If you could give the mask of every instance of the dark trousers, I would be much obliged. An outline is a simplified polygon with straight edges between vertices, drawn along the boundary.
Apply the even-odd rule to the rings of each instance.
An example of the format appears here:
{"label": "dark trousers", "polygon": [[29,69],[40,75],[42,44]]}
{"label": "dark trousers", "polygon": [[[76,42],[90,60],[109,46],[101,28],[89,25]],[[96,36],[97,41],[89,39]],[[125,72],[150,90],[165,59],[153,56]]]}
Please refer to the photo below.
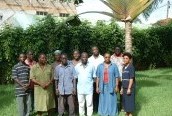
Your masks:
{"label": "dark trousers", "polygon": [[65,111],[65,104],[67,101],[69,108],[69,116],[74,116],[75,114],[74,100],[73,95],[69,94],[71,95],[59,95],[58,100],[58,110],[59,116],[63,116]]}
{"label": "dark trousers", "polygon": [[94,81],[93,85],[94,89],[93,96],[93,108],[96,113],[98,110],[99,98],[99,94],[97,94],[96,89],[96,83]]}

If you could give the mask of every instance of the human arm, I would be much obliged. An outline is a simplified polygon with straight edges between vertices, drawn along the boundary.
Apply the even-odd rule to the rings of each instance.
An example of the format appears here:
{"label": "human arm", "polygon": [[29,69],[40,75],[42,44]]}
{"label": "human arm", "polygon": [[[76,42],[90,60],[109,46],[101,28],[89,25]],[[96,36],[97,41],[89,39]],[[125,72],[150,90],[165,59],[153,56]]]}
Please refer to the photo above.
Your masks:
{"label": "human arm", "polygon": [[115,64],[115,83],[116,87],[115,85],[115,91],[116,93],[119,92],[119,82],[120,76],[119,71],[117,66]]}
{"label": "human arm", "polygon": [[12,70],[12,77],[15,82],[16,83],[24,89],[27,90],[29,86],[29,84],[24,84],[19,80],[18,75],[17,67],[15,65]]}
{"label": "human arm", "polygon": [[131,92],[131,89],[134,83],[135,74],[135,70],[134,67],[130,67],[132,68],[129,70],[130,79],[129,80],[129,84],[127,90],[127,94],[131,94],[132,90]]}
{"label": "human arm", "polygon": [[99,89],[100,79],[100,66],[98,66],[96,72],[96,78],[97,76],[96,81],[96,91],[99,95],[100,91]]}
{"label": "human arm", "polygon": [[33,66],[30,71],[30,79],[33,83],[34,81],[34,84],[38,85],[44,89],[45,88],[45,84],[42,83],[36,79],[36,75],[35,72],[36,70],[34,66]]}
{"label": "human arm", "polygon": [[99,94],[100,93],[99,88],[99,78],[96,78],[96,92]]}

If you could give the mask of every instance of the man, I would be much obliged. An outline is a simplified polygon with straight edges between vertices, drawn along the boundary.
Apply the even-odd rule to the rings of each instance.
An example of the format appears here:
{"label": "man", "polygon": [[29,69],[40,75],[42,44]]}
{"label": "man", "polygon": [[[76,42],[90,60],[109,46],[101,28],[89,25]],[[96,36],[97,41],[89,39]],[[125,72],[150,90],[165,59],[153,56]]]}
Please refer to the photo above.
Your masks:
{"label": "man", "polygon": [[[34,61],[33,56],[33,52],[32,51],[28,51],[27,56],[27,60],[26,58],[25,63],[30,67],[28,68],[34,67],[32,66],[36,64],[36,61]],[[32,112],[34,109],[34,84],[30,79],[30,83],[31,95],[31,100]]]}
{"label": "man", "polygon": [[[52,73],[54,79],[55,77],[54,73],[55,75],[54,71],[55,73],[55,69],[60,63],[61,65],[61,50],[56,50],[54,53],[54,63],[52,63],[51,67],[52,65]],[[56,110],[58,107],[58,102],[56,94],[53,94],[56,96],[54,96],[55,98]],[[53,81],[53,87],[54,85],[53,90],[54,88],[54,93],[56,92],[55,88],[55,84]]]}
{"label": "man", "polygon": [[32,51],[28,51],[27,56],[27,60],[26,58],[25,62],[30,68],[37,63],[36,62],[35,60],[34,62],[33,52]]}
{"label": "man", "polygon": [[65,111],[65,102],[63,101],[67,101],[69,106],[69,116],[74,116],[75,114],[74,102],[73,95],[77,94],[76,93],[76,82],[74,76],[75,78],[75,70],[74,66],[68,63],[68,59],[66,54],[62,54],[61,57],[61,64],[56,67],[55,70],[55,78],[54,78],[56,82],[55,83],[56,89],[56,93],[58,97],[58,110],[59,116],[63,116]]}
{"label": "man", "polygon": [[35,111],[37,111],[38,115],[39,116],[43,116],[41,115],[45,112],[48,112],[48,116],[52,116],[51,113],[51,109],[55,108],[54,94],[53,89],[53,80],[54,80],[52,76],[52,67],[48,64],[47,63],[46,55],[42,53],[43,54],[40,54],[38,59],[38,63],[31,68],[30,74],[31,80],[35,83],[34,88],[35,107]]}
{"label": "man", "polygon": [[[114,52],[114,53],[111,57],[111,62],[116,64],[118,68],[119,72],[120,79],[118,80],[120,80],[119,83],[119,88],[121,91],[121,86],[122,82],[121,84],[122,80],[122,71],[124,63],[123,60],[123,55],[121,51],[120,47],[115,47]],[[123,110],[122,105],[122,95],[120,95],[120,101],[119,99],[120,105],[120,109]]]}
{"label": "man", "polygon": [[95,69],[97,69],[98,65],[104,62],[104,58],[101,54],[100,56],[99,50],[97,46],[93,46],[92,49],[92,53],[93,55],[87,60],[94,65]]}
{"label": "man", "polygon": [[29,67],[25,64],[25,60],[26,58],[25,53],[24,55],[23,53],[19,55],[19,63],[14,66],[12,70],[12,78],[14,79],[16,88],[16,97],[18,106],[19,116],[29,116],[31,108],[31,101],[29,89]]}
{"label": "man", "polygon": [[81,54],[81,63],[77,64],[76,68],[75,66],[76,74],[76,78],[78,79],[77,88],[78,96],[79,108],[79,112],[80,116],[84,116],[85,114],[85,102],[86,100],[87,112],[87,116],[92,116],[93,112],[93,81],[94,79],[92,78],[96,77],[95,74],[95,69],[93,65],[89,62],[88,61],[88,54],[85,52]]}
{"label": "man", "polygon": [[[96,71],[98,66],[98,65],[104,62],[104,58],[101,54],[100,56],[99,50],[97,46],[93,46],[92,49],[92,53],[93,55],[88,59],[89,63],[92,63],[94,65],[95,69]],[[96,92],[96,84],[94,81],[94,95],[93,100],[94,98],[93,102],[95,110],[96,112],[98,108],[98,101],[99,103],[98,99],[99,101],[99,96]]]}
{"label": "man", "polygon": [[[54,58],[55,60],[53,64],[52,65],[53,71],[55,70],[56,66],[59,66],[57,65],[61,64],[61,51],[60,50],[56,50],[54,53]],[[55,72],[53,72],[53,73],[54,73]]]}
{"label": "man", "polygon": [[114,53],[111,57],[111,62],[116,64],[118,68],[120,76],[121,79],[122,77],[122,71],[124,63],[123,62],[123,55],[121,51],[120,47],[115,47]]}

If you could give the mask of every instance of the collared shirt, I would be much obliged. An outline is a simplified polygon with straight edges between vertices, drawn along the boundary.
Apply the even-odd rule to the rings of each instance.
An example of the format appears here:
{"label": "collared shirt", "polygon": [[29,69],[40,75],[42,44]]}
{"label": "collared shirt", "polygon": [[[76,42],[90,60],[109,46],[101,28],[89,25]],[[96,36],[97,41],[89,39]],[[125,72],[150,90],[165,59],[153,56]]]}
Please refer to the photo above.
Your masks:
{"label": "collared shirt", "polygon": [[128,66],[123,68],[122,77],[122,84],[123,88],[128,88],[129,84],[129,79],[133,79],[134,80],[134,84],[131,86],[134,87],[135,83],[135,70],[133,65],[131,64],[129,65]]}
{"label": "collared shirt", "polygon": [[[17,79],[23,84],[29,84],[29,67],[26,65],[20,62],[14,66],[12,70],[12,77],[13,79]],[[24,87],[22,87],[17,83],[15,83],[16,96],[21,96],[29,94],[22,88]]]}
{"label": "collared shirt", "polygon": [[118,68],[120,76],[122,79],[122,74],[123,64],[124,64],[122,55],[118,56],[117,57],[114,53],[111,57],[111,62],[116,64]]}
{"label": "collared shirt", "polygon": [[[116,64],[112,63],[111,63],[108,68],[109,83],[108,81],[107,85],[108,83],[108,91],[111,93],[115,92],[114,91],[115,86],[116,88],[116,78],[119,78],[119,72],[117,67]],[[104,76],[104,72],[105,68],[104,63],[103,63],[99,65],[96,72],[96,76],[100,79],[99,83],[100,81],[99,86],[100,92],[103,92],[104,82],[103,83]]]}
{"label": "collared shirt", "polygon": [[[45,84],[51,81],[52,79],[52,69],[51,65],[47,64],[45,64],[43,70],[39,64],[38,62],[37,64],[32,67],[30,71],[30,79],[34,79],[40,82],[41,83]],[[42,88],[40,86],[35,84],[34,87],[37,87]]]}
{"label": "collared shirt", "polygon": [[75,88],[74,89],[74,85],[73,81],[76,73],[75,74],[75,69],[73,65],[67,64],[69,65],[65,66],[61,64],[59,65],[55,68],[55,78],[53,79],[58,80],[58,89],[61,95],[63,95],[72,94],[72,93]]}
{"label": "collared shirt", "polygon": [[96,71],[98,66],[98,65],[104,62],[104,57],[103,56],[99,54],[99,55],[96,59],[93,55],[87,60],[94,65]]}
{"label": "collared shirt", "polygon": [[75,68],[76,72],[76,78],[78,79],[77,88],[78,94],[93,94],[93,81],[94,79],[92,78],[96,77],[95,72],[95,68],[93,64],[92,66],[92,64],[88,62],[86,65],[84,65],[81,63],[77,64]]}

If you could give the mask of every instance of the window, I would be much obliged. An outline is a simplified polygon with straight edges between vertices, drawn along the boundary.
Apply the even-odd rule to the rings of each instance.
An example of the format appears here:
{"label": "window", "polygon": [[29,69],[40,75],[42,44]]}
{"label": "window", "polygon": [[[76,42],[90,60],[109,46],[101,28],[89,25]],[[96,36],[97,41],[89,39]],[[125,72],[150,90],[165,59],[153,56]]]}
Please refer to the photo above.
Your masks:
{"label": "window", "polygon": [[69,17],[69,14],[65,13],[60,13],[60,17]]}
{"label": "window", "polygon": [[48,15],[48,12],[38,11],[36,11],[36,15]]}

